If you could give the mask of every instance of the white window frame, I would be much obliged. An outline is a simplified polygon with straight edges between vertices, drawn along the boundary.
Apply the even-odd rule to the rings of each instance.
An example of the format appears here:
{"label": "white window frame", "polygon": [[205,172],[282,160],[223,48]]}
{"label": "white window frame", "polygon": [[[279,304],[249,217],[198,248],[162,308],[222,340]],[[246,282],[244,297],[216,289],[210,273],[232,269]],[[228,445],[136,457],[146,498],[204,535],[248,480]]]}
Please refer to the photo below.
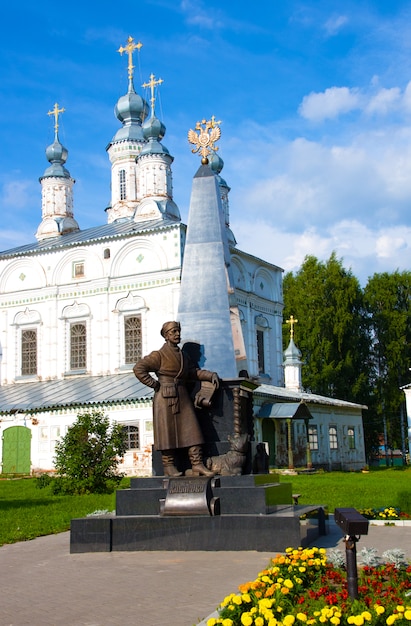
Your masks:
{"label": "white window frame", "polygon": [[[91,317],[88,305],[75,303],[68,306],[63,310],[62,319],[64,320],[65,328],[65,376],[83,374],[88,374],[91,370]],[[71,327],[75,324],[84,324],[86,329],[86,367],[72,370],[71,367]]]}
{"label": "white window frame", "polygon": [[317,425],[313,424],[309,424],[308,429],[308,433],[309,447],[311,451],[318,451],[319,449],[319,434]]}
{"label": "white window frame", "polygon": [[334,424],[330,424],[329,427],[328,431],[329,437],[329,444],[330,450],[338,450],[339,447],[338,442],[338,435],[337,426]]}
{"label": "white window frame", "polygon": [[[37,311],[26,308],[26,310],[17,314],[14,319],[13,325],[15,326],[15,380],[38,380],[40,375],[41,367],[41,352],[42,344],[40,331],[41,329],[41,319],[40,315]],[[35,374],[22,374],[22,332],[28,330],[35,330],[37,337],[37,370]]]}

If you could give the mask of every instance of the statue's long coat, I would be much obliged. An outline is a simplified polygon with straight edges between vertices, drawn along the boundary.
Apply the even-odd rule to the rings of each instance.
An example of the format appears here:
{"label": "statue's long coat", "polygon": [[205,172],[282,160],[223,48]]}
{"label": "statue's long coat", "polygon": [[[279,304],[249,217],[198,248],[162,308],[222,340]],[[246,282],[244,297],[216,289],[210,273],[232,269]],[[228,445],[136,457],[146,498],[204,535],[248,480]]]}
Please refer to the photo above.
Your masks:
{"label": "statue's long coat", "polygon": [[160,386],[155,392],[153,402],[154,447],[158,450],[166,450],[201,445],[204,441],[202,434],[186,384],[193,381],[211,381],[214,372],[196,368],[187,356],[176,346],[165,343],[160,350],[154,351],[136,363],[133,370],[137,378],[146,385],[155,389],[158,385],[157,381],[151,376],[150,371],[157,375]]}

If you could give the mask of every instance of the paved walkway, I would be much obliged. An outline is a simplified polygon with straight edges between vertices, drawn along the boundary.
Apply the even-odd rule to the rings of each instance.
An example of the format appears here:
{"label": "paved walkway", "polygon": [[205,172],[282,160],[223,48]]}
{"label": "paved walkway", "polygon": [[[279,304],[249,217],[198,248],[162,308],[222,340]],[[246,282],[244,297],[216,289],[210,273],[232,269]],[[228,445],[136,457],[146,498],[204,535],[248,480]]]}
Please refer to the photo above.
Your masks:
{"label": "paved walkway", "polygon": [[[69,554],[69,533],[62,533],[29,541],[0,547],[0,626],[193,626],[212,613],[223,598],[237,589],[239,584],[255,578],[275,553],[261,552],[125,552]],[[411,527],[387,527],[370,525],[368,535],[361,538],[357,546],[358,552],[363,547],[375,547],[380,555],[389,548],[401,548],[411,561]],[[328,534],[313,543],[319,547],[345,549],[341,531],[331,522]]]}

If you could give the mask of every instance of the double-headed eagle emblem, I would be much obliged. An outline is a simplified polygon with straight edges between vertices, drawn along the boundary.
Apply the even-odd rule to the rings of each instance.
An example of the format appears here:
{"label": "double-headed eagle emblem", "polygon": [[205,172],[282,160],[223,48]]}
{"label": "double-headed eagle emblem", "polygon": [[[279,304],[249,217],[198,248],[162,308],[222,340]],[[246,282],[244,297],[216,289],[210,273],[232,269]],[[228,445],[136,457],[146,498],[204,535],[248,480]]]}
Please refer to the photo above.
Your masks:
{"label": "double-headed eagle emblem", "polygon": [[209,155],[218,150],[218,146],[215,146],[215,142],[217,142],[221,136],[221,130],[219,126],[222,121],[216,121],[213,115],[209,121],[204,119],[196,124],[195,130],[190,129],[188,132],[188,141],[195,146],[192,150],[192,153],[200,153],[202,157],[202,163],[207,165]]}

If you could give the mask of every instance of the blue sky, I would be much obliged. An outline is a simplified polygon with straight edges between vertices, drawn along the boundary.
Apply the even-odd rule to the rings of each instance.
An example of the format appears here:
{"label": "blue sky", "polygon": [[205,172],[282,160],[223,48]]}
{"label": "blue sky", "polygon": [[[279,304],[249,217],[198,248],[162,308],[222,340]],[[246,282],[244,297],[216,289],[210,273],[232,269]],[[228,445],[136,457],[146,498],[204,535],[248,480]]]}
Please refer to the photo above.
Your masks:
{"label": "blue sky", "polygon": [[173,156],[174,198],[186,222],[192,178],[200,163],[187,141],[187,132],[200,119],[214,116],[222,122],[219,154],[225,163],[222,175],[230,186],[230,222],[240,248],[288,270],[297,270],[307,253],[326,260],[333,250],[363,283],[375,272],[411,270],[411,1],[260,0],[252,3],[241,0],[138,0],[57,3],[23,1],[3,6],[0,45],[0,208],[3,218],[0,233],[0,250],[31,242],[41,218],[41,189],[38,180],[48,165],[44,149],[54,140],[53,119],[47,113],[57,101],[66,111],[60,118],[59,138],[69,152],[67,167],[76,182],[74,190],[74,215],[82,229],[106,222],[104,210],[110,198],[110,165],[105,148],[120,125],[113,112],[117,99],[127,91],[127,57],[117,52],[130,35],[144,44],[135,61],[135,88],[148,99],[149,95],[139,86],[152,74],[164,80],[157,94],[156,113],[168,128],[163,141]]}

